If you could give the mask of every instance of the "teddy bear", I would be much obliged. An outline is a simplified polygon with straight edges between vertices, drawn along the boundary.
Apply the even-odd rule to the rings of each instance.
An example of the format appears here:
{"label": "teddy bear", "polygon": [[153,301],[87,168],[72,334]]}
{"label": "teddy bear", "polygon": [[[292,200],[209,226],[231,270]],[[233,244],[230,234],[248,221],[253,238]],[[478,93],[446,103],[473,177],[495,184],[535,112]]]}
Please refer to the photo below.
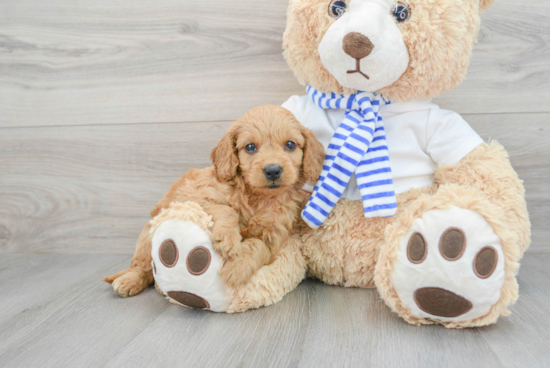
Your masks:
{"label": "teddy bear", "polygon": [[[450,329],[487,325],[510,313],[508,307],[518,299],[517,273],[519,262],[530,243],[530,225],[522,182],[514,171],[504,148],[496,141],[484,142],[459,114],[439,108],[431,99],[459,85],[465,77],[480,25],[480,14],[496,0],[290,0],[283,42],[284,58],[305,90],[304,96],[292,96],[282,105],[294,114],[297,120],[312,131],[325,148],[326,156],[319,182],[306,184],[303,190],[312,194],[302,212],[302,220],[274,260],[258,270],[249,283],[236,289],[223,285],[219,273],[224,260],[214,252],[211,217],[195,203],[160,203],[140,238],[151,242],[151,257],[134,257],[131,268],[111,280],[116,291],[121,295],[136,294],[155,278],[159,292],[173,291],[171,301],[185,306],[232,313],[270,305],[279,301],[306,277],[317,278],[327,284],[348,287],[375,288],[389,308],[410,324],[441,324]],[[164,265],[161,247],[167,239],[173,239],[180,261],[168,268]]]}

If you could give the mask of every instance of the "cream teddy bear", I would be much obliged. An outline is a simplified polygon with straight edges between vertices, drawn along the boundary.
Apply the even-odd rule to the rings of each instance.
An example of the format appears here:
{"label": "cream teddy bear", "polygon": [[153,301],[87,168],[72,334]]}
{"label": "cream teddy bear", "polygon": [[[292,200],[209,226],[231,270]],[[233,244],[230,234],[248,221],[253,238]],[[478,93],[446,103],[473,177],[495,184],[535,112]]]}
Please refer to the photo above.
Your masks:
{"label": "cream teddy bear", "polygon": [[[158,247],[167,239],[175,239],[183,265],[196,246],[196,241],[185,235],[185,229],[198,218],[204,225],[208,216],[200,207],[188,204],[161,205],[154,214],[160,213],[143,232],[139,240],[152,245],[134,257],[131,268],[111,279],[116,292],[122,295],[139,292],[152,280],[149,249],[155,262],[157,287],[162,292],[179,291],[183,297],[172,301],[185,305],[227,312],[239,312],[278,302],[306,277],[315,277],[328,284],[349,287],[376,288],[387,305],[408,322],[414,324],[440,323],[448,327],[479,326],[494,323],[518,297],[517,265],[530,242],[530,226],[522,183],[511,166],[506,151],[496,142],[485,143],[458,114],[438,108],[430,99],[460,84],[465,76],[480,24],[480,13],[491,5],[493,0],[290,0],[283,44],[285,58],[301,84],[307,87],[307,95],[292,97],[283,104],[305,126],[311,129],[326,148],[327,156],[320,181],[303,187],[313,195],[302,213],[303,221],[274,262],[261,268],[247,285],[239,289],[231,289],[219,282],[219,270],[223,262],[214,253],[208,227],[200,231],[201,246],[209,249],[213,257],[208,269],[198,277],[190,274],[183,267],[163,268]],[[180,211],[189,211],[183,222]]]}

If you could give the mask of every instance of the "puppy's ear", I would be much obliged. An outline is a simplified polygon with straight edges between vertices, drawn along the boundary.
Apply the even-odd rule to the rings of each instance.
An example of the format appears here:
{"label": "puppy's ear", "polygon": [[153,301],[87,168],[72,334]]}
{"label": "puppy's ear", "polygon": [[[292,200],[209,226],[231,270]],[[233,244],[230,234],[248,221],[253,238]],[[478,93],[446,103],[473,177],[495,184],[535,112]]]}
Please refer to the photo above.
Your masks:
{"label": "puppy's ear", "polygon": [[225,182],[229,181],[236,176],[239,164],[239,160],[237,155],[235,143],[235,132],[231,130],[228,130],[216,147],[212,149],[210,157],[215,169],[217,179],[221,182]]}
{"label": "puppy's ear", "polygon": [[325,157],[325,152],[324,148],[317,138],[316,138],[311,130],[304,127],[303,126],[302,133],[305,138],[305,143],[302,167],[304,177],[310,182],[314,184],[316,183],[322,171]]}

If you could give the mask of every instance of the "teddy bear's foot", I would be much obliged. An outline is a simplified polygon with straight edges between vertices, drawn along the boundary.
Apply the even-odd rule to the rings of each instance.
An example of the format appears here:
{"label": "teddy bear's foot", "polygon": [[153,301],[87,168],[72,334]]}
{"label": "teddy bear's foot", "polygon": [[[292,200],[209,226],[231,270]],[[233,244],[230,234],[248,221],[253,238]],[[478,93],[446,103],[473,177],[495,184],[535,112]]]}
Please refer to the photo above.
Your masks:
{"label": "teddy bear's foot", "polygon": [[[157,221],[152,239],[152,267],[157,289],[168,297],[170,301],[187,307],[210,310],[217,312],[226,312],[229,305],[230,300],[227,288],[222,282],[220,275],[222,261],[213,248],[211,238],[203,220],[206,215],[198,205],[190,202],[177,204],[159,215],[161,221],[156,218],[152,221]],[[200,221],[194,221],[196,216],[203,217]],[[186,211],[186,216],[182,216],[182,211]]]}
{"label": "teddy bear's foot", "polygon": [[391,282],[403,306],[408,309],[412,317],[448,322],[458,322],[471,320],[487,315],[492,307],[499,301],[505,277],[505,263],[501,241],[492,228],[481,215],[471,210],[451,206],[447,209],[428,211],[414,221],[408,234],[402,238],[391,277]]}

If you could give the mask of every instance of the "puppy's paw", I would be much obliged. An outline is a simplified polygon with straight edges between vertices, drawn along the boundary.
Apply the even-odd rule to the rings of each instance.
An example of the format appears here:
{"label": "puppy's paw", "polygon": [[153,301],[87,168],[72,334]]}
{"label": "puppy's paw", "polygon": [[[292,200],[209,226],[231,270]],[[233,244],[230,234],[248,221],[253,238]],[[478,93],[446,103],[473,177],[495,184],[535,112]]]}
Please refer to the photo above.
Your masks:
{"label": "puppy's paw", "polygon": [[143,270],[136,268],[130,268],[115,275],[111,275],[103,280],[111,284],[115,293],[123,297],[134,296],[140,293],[148,286],[150,277]]}
{"label": "puppy's paw", "polygon": [[232,232],[228,233],[220,232],[214,232],[212,235],[212,244],[215,250],[223,259],[227,259],[234,256],[238,255],[240,249],[239,249],[242,239],[240,234]]}
{"label": "puppy's paw", "polygon": [[238,288],[248,283],[257,270],[258,269],[255,264],[252,264],[243,259],[238,258],[236,259],[228,259],[223,266],[220,272],[223,283],[232,288]]}
{"label": "puppy's paw", "polygon": [[246,230],[247,237],[254,238],[261,238],[263,233],[264,228],[259,222],[256,218],[252,218],[249,222],[248,226]]}
{"label": "puppy's paw", "polygon": [[271,261],[271,253],[263,241],[254,238],[248,239],[241,243],[241,252],[239,256],[227,259],[220,272],[222,280],[225,284],[233,288],[237,288],[247,284],[257,271],[263,266],[267,264]]}

